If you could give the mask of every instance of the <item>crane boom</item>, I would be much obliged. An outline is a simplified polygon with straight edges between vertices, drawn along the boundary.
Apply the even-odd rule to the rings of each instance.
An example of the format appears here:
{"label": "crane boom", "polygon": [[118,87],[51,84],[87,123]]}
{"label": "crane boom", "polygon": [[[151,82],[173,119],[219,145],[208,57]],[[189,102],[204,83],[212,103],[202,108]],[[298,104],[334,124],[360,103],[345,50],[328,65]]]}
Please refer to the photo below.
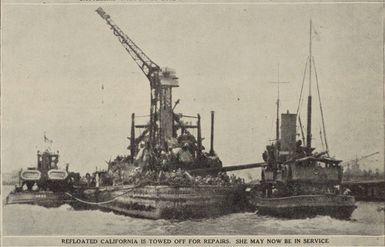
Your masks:
{"label": "crane boom", "polygon": [[127,51],[143,72],[150,81],[152,87],[156,86],[155,83],[159,82],[156,77],[155,73],[161,71],[160,67],[147,56],[128,36],[114,23],[109,15],[100,7],[96,11],[107,23],[112,29],[115,36],[117,36],[120,42]]}
{"label": "crane boom", "polygon": [[[174,122],[172,104],[172,87],[178,87],[178,79],[175,75],[175,71],[168,68],[164,68],[162,69],[145,54],[121,29],[114,23],[109,15],[100,7],[96,11],[107,23],[113,31],[114,34],[148,79],[150,81],[151,95],[150,103],[151,107],[150,112],[150,123],[145,131],[149,133],[149,147],[151,150],[159,144],[164,150],[166,147],[166,141],[172,137],[174,128],[173,123]],[[131,143],[132,149],[133,152],[136,148]]]}
{"label": "crane boom", "polygon": [[379,154],[379,152],[376,152],[369,154],[361,157],[356,160],[357,161],[358,161],[368,158],[377,154]]}
{"label": "crane boom", "polygon": [[342,163],[347,164],[353,161],[357,162],[362,160],[368,158],[377,154],[379,154],[379,152],[375,152],[367,155],[362,156],[358,158],[352,159],[344,162]]}

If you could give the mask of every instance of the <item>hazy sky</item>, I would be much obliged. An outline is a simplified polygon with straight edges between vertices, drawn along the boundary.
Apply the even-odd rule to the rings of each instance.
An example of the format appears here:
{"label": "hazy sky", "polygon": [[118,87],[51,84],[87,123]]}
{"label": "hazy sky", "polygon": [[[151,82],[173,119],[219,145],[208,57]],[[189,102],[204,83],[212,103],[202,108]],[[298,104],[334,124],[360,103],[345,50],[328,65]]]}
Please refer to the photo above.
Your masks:
{"label": "hazy sky", "polygon": [[[101,5],[117,24],[161,67],[175,68],[181,87],[174,90],[174,99],[182,99],[175,111],[190,115],[200,113],[202,118],[204,141],[207,148],[209,139],[210,110],[216,111],[215,148],[225,165],[261,161],[261,152],[275,135],[274,118],[275,114],[276,86],[267,82],[277,80],[277,64],[280,63],[280,79],[291,82],[281,86],[282,112],[296,110],[308,48],[310,17],[320,37],[313,40],[313,53],[316,63],[325,117],[327,135],[331,154],[344,160],[378,151],[382,154],[365,162],[367,168],[382,167],[384,158],[382,56],[382,8],[380,4],[290,4],[286,5],[254,4],[212,5]],[[127,154],[131,112],[145,116],[149,111],[149,83],[142,73],[95,10],[99,5],[3,5],[2,46],[2,165],[5,172],[36,164],[36,150],[44,148],[43,133],[55,141],[52,148],[60,150],[62,164],[68,162],[73,170],[85,171],[105,166],[104,161],[117,154]],[[314,144],[320,149],[319,135],[320,121],[318,106],[315,99],[313,129]]]}

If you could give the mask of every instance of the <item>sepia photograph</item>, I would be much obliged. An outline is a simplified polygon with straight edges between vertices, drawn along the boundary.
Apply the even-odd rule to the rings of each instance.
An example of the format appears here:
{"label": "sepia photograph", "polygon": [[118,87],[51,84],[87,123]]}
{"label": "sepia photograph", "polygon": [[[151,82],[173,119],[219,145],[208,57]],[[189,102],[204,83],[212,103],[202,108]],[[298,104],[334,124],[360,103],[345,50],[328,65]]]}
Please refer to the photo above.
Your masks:
{"label": "sepia photograph", "polygon": [[42,1],[4,0],[1,7],[1,238],[2,246],[195,246],[332,245],[336,246],[359,245],[383,246],[385,230],[384,121],[384,91],[383,62],[384,54],[383,3],[379,1],[315,1],[311,2],[287,1],[119,1]]}

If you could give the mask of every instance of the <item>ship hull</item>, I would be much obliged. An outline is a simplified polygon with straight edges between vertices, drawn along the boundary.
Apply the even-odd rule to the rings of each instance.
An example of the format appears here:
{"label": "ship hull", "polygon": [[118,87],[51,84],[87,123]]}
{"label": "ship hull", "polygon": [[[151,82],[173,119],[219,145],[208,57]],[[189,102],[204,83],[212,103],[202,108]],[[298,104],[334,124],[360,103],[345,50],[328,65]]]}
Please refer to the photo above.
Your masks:
{"label": "ship hull", "polygon": [[254,206],[258,214],[289,218],[299,218],[314,217],[318,215],[325,215],[341,219],[349,219],[356,208],[354,197],[343,195],[302,195],[300,196],[270,198],[254,197],[250,200],[250,204]]}
{"label": "ship hull", "polygon": [[6,200],[6,204],[28,204],[37,205],[45,207],[58,207],[66,203],[70,203],[71,201],[71,197],[67,196],[66,194],[61,192],[43,191],[36,191],[38,192],[33,191],[29,192],[30,191],[26,191],[22,192],[12,192],[7,196]]}
{"label": "ship hull", "polygon": [[145,186],[136,188],[132,186],[118,186],[104,187],[97,189],[88,189],[84,190],[81,196],[81,202],[79,199],[74,207],[81,207],[91,209],[97,209],[111,211],[121,214],[136,217],[154,219],[167,219],[174,218],[179,219],[192,218],[213,217],[241,210],[245,205],[242,195],[244,188],[242,185],[232,186],[203,185],[201,186]]}

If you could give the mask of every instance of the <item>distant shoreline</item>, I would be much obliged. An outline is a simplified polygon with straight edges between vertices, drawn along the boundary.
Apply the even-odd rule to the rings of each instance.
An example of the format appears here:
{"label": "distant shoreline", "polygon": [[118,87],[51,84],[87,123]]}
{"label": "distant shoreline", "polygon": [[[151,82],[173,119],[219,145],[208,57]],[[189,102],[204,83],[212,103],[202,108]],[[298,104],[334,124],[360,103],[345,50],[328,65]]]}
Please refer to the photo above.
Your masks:
{"label": "distant shoreline", "polygon": [[19,178],[18,171],[14,171],[12,172],[3,173],[2,175],[2,179],[1,184],[4,185],[14,185],[18,184],[19,180]]}

